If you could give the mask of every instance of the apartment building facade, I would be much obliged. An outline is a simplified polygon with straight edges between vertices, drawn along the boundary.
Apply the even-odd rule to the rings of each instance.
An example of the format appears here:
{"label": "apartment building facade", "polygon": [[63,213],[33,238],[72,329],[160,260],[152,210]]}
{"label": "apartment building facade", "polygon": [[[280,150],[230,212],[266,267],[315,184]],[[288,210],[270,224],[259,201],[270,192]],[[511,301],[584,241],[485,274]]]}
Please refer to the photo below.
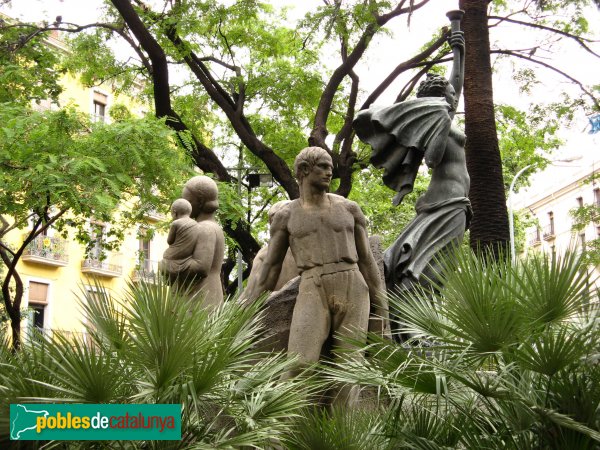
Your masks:
{"label": "apartment building facade", "polygon": [[[157,212],[146,215],[146,222],[127,232],[120,248],[114,252],[106,251],[102,245],[110,225],[96,221],[90,216],[89,231],[93,244],[88,250],[74,239],[74,231],[70,230],[66,240],[51,228],[35,238],[28,246],[17,266],[17,270],[23,282],[25,290],[22,306],[27,312],[24,316],[22,327],[26,340],[30,330],[36,329],[48,333],[58,330],[74,333],[84,333],[86,318],[79,305],[84,292],[93,295],[99,285],[118,296],[127,288],[128,282],[136,283],[142,280],[153,281],[157,275],[157,264],[167,246],[165,233],[147,233],[148,229],[155,228],[165,217]],[[111,106],[119,104],[126,105],[132,113],[142,115],[148,107],[129,97],[115,94],[111,86],[105,84],[89,88],[82,85],[75,76],[64,75],[61,81],[63,91],[57,103],[43,101],[33,107],[40,109],[57,109],[67,105],[73,105],[81,111],[90,115],[91,120],[109,122]],[[27,234],[27,229],[10,231],[6,239],[16,247],[20,246]],[[58,51],[68,51],[58,36],[49,36],[47,43]],[[126,209],[130,206],[125,202],[121,207]]]}
{"label": "apartment building facade", "polygon": [[[526,210],[536,220],[526,231],[525,251],[541,251],[551,254],[560,255],[570,248],[580,251],[586,248],[587,243],[600,237],[600,219],[590,222],[583,230],[573,231],[574,220],[572,213],[576,208],[592,205],[600,206],[600,179],[594,179],[600,176],[600,133],[592,134],[581,132],[568,138],[565,145],[553,158],[553,162],[544,170],[532,176],[530,186],[521,190],[515,197],[514,204],[515,210]],[[596,279],[600,273],[594,266],[590,271],[591,278]]]}

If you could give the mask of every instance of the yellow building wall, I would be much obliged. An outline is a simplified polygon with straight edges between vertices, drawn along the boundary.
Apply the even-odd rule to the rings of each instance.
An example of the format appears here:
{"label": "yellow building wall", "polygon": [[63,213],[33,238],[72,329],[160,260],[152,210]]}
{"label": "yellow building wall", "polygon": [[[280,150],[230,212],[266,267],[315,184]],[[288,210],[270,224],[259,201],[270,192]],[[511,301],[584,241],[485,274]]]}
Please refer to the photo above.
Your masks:
{"label": "yellow building wall", "polygon": [[[47,304],[44,309],[44,317],[43,326],[45,330],[60,330],[79,333],[84,332],[85,318],[77,300],[82,297],[82,290],[91,290],[95,284],[92,275],[82,272],[82,263],[85,259],[85,247],[74,240],[74,232],[71,230],[65,244],[68,261],[63,267],[50,266],[47,258],[22,259],[17,266],[17,270],[21,277],[25,288],[22,306],[26,308],[29,304],[29,282],[43,283],[48,285]],[[65,75],[62,80],[64,91],[60,96],[58,105],[42,104],[38,108],[56,108],[74,104],[83,113],[93,114],[94,92],[106,95],[105,121],[109,121],[110,107],[116,103],[125,104],[133,114],[142,114],[148,107],[128,97],[115,95],[109,85],[87,88],[81,85],[75,76]],[[120,267],[120,274],[113,276],[97,276],[98,282],[116,297],[121,297],[138,265],[139,246],[138,227],[128,232],[118,252],[107,253],[106,263]],[[165,233],[157,233],[150,243],[150,268],[156,271],[158,262],[167,246]],[[23,241],[26,230],[15,230],[7,236],[8,242],[18,247]],[[32,326],[31,312],[23,321],[21,329],[25,330]],[[152,217],[147,220],[150,225],[157,223],[157,217]]]}
{"label": "yellow building wall", "polygon": [[[70,230],[69,237],[65,240],[68,263],[62,267],[52,266],[41,257],[34,260],[21,259],[17,266],[17,271],[21,277],[25,288],[23,307],[29,306],[29,282],[49,284],[48,293],[44,316],[44,330],[60,330],[74,332],[84,332],[85,317],[79,305],[79,299],[83,299],[82,291],[95,289],[96,281],[115,297],[122,298],[128,283],[139,279],[139,258],[139,241],[137,229],[131,229],[126,235],[121,247],[115,252],[108,252],[105,262],[119,269],[120,274],[108,276],[84,273],[82,269],[82,263],[85,259],[85,247],[73,239],[74,233]],[[167,247],[166,236],[158,232],[150,242],[150,257],[147,264],[151,271],[156,273],[158,261]],[[20,245],[27,231],[15,230],[9,234],[8,241],[15,245]],[[23,323],[23,330],[31,326],[31,317],[25,317]],[[147,225],[151,226],[154,222],[149,220]],[[54,240],[58,237],[50,235]]]}

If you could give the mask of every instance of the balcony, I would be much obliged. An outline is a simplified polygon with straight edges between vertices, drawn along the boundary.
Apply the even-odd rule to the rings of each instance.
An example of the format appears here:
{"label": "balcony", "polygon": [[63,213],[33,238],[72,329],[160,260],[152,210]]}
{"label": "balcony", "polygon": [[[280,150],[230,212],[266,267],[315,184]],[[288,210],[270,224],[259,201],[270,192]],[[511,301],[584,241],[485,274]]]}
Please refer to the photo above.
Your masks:
{"label": "balcony", "polygon": [[28,245],[23,254],[22,259],[25,262],[42,264],[55,267],[63,267],[68,265],[67,241],[62,238],[39,235],[30,243]]}
{"label": "balcony", "polygon": [[156,283],[158,276],[158,261],[145,260],[139,263],[137,267],[133,271],[131,277],[132,282],[137,283],[142,281],[148,283]]}
{"label": "balcony", "polygon": [[165,216],[157,210],[153,208],[150,209],[149,209],[144,213],[144,217],[148,220],[153,222],[157,222],[161,221],[165,219]]}
{"label": "balcony", "polygon": [[555,232],[554,227],[552,224],[545,227],[543,233],[543,239],[547,241],[554,240],[555,238]]}
{"label": "balcony", "polygon": [[540,245],[541,241],[541,234],[539,229],[536,229],[534,232],[530,233],[528,241],[530,246],[535,246]]}
{"label": "balcony", "polygon": [[106,261],[92,258],[89,258],[82,261],[81,270],[82,273],[105,277],[111,278],[118,277],[122,275],[122,267],[114,264],[110,264]]}

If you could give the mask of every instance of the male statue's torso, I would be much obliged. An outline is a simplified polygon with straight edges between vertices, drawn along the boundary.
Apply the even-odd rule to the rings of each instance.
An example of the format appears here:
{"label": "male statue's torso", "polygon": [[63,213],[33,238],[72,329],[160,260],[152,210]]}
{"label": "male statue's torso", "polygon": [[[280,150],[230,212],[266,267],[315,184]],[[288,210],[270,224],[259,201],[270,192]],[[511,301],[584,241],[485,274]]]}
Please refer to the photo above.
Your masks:
{"label": "male statue's torso", "polygon": [[320,207],[304,207],[299,200],[295,200],[288,206],[289,216],[287,224],[287,230],[289,234],[289,245],[299,270],[306,270],[316,266],[322,266],[326,264],[341,262],[356,263],[358,259],[354,235],[355,219],[349,209],[350,202],[343,198],[334,194],[326,194],[325,204]]}

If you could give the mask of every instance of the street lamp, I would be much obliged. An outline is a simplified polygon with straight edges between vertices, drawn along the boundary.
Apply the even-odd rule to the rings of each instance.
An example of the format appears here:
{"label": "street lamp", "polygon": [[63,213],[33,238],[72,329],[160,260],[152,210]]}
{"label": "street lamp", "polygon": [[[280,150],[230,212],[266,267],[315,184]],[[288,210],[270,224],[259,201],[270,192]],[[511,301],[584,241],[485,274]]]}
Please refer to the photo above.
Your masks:
{"label": "street lamp", "polygon": [[[254,167],[245,167],[243,159],[243,148],[240,144],[238,147],[238,163],[237,167],[229,167],[228,170],[233,170],[237,171],[237,191],[238,197],[241,202],[242,194],[242,178],[245,178],[247,182],[246,186],[248,191],[247,200],[247,218],[249,230],[250,232],[251,207],[250,203],[251,197],[251,190],[256,187],[269,187],[273,185],[273,178],[271,173],[252,173],[253,171],[260,170],[260,168]],[[243,279],[242,281],[243,270],[242,266],[243,262],[242,253],[238,247],[237,255],[238,294],[242,292],[243,286]]]}
{"label": "street lamp", "polygon": [[[526,166],[517,172],[512,181],[509,188],[509,223],[510,245],[511,259],[514,264],[516,261],[515,242],[514,223],[513,200],[514,193],[513,189],[516,182],[519,177],[526,171],[531,168],[537,164],[531,164]],[[558,162],[566,162],[566,163],[581,159],[581,154],[576,156],[563,159],[559,159],[550,161],[551,165]]]}

